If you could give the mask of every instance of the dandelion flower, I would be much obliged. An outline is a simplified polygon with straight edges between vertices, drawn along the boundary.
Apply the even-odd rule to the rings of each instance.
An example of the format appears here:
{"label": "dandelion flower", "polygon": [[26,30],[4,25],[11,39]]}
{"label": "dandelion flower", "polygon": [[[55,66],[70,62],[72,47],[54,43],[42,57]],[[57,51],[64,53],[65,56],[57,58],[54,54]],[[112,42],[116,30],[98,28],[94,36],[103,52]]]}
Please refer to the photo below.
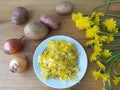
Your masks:
{"label": "dandelion flower", "polygon": [[90,17],[81,16],[83,17],[81,17],[77,20],[76,21],[76,27],[80,29],[81,30],[83,30],[89,28],[91,26],[91,22],[89,18]]}
{"label": "dandelion flower", "polygon": [[113,34],[109,34],[108,36],[107,34],[107,38],[106,43],[110,43],[110,42],[114,41],[114,35]]}
{"label": "dandelion flower", "polygon": [[100,71],[94,71],[93,70],[92,75],[94,78],[96,80],[100,78],[101,78],[105,81],[107,81],[109,79],[109,75],[107,74],[100,73]]}
{"label": "dandelion flower", "polygon": [[112,32],[113,32],[113,31],[116,27],[116,20],[115,22],[113,18],[105,20],[105,22],[103,22],[103,24],[107,29],[107,31]]}
{"label": "dandelion flower", "polygon": [[103,17],[104,15],[104,13],[100,12],[96,13],[96,16],[99,17]]}
{"label": "dandelion flower", "polygon": [[105,69],[105,67],[101,62],[97,60],[97,62],[96,62],[98,66],[102,69]]}
{"label": "dandelion flower", "polygon": [[96,12],[92,12],[92,14],[90,16],[91,19],[95,19],[94,18],[96,14]]}
{"label": "dandelion flower", "polygon": [[94,47],[94,52],[100,54],[102,50],[102,48],[96,45]]}
{"label": "dandelion flower", "polygon": [[94,44],[94,40],[90,40],[86,42],[86,46],[90,46]]}
{"label": "dandelion flower", "polygon": [[105,81],[107,81],[109,79],[109,75],[107,74],[101,74],[101,78]]}
{"label": "dandelion flower", "polygon": [[87,29],[86,32],[86,38],[93,38],[97,36],[95,35],[97,35],[99,31],[99,27],[95,25],[95,26],[92,27]]}
{"label": "dandelion flower", "polygon": [[107,58],[111,56],[112,55],[112,51],[111,53],[108,49],[107,49],[103,50],[103,52],[101,54],[101,55],[103,58]]}
{"label": "dandelion flower", "polygon": [[115,28],[114,30],[113,28],[113,33],[115,34],[119,32],[118,29],[119,28]]}
{"label": "dandelion flower", "polygon": [[99,25],[100,23],[100,19],[101,21],[100,17],[104,16],[104,14],[100,12],[100,13],[93,12],[90,17],[92,21],[93,25]]}
{"label": "dandelion flower", "polygon": [[98,53],[95,53],[95,52],[91,54],[90,59],[91,62],[95,61],[97,59]]}
{"label": "dandelion flower", "polygon": [[97,80],[101,77],[101,75],[100,71],[94,71],[93,70],[92,75],[96,81]]}
{"label": "dandelion flower", "polygon": [[120,83],[120,77],[116,77],[115,75],[113,82],[115,86],[116,85]]}
{"label": "dandelion flower", "polygon": [[100,35],[98,39],[100,43],[101,42],[102,43],[106,41],[107,40],[107,36],[105,35]]}
{"label": "dandelion flower", "polygon": [[74,13],[72,15],[72,20],[75,21],[76,21],[83,16],[82,13],[76,13],[78,14]]}

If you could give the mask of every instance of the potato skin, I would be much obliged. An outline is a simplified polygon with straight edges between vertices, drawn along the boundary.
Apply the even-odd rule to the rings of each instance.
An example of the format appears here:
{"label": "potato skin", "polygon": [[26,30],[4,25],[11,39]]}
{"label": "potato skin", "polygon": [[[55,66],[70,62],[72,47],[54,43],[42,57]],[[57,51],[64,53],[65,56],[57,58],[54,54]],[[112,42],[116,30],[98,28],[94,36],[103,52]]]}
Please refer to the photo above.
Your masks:
{"label": "potato skin", "polygon": [[26,25],[24,29],[25,36],[26,36],[31,39],[36,40],[38,40],[43,38],[47,35],[49,30],[48,30],[47,26],[40,22],[41,21],[37,21],[35,22],[31,22]]}
{"label": "potato skin", "polygon": [[11,18],[11,22],[18,25],[24,24],[28,19],[29,18],[29,14],[27,9],[23,7],[16,7],[13,12]]}
{"label": "potato skin", "polygon": [[73,11],[73,7],[72,3],[68,2],[62,2],[58,3],[58,5],[56,7],[56,12],[60,14],[65,14],[63,15],[68,14],[69,14]]}
{"label": "potato skin", "polygon": [[42,23],[46,24],[49,28],[54,29],[58,29],[60,27],[60,23],[59,20],[58,20],[52,16],[50,15],[41,15],[40,20]]}

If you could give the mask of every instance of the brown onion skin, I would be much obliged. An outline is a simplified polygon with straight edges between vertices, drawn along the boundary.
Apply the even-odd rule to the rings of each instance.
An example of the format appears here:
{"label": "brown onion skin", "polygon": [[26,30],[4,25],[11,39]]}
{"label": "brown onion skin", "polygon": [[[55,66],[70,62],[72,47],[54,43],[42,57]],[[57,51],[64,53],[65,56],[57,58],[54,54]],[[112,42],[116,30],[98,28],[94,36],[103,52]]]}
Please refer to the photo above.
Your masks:
{"label": "brown onion skin", "polygon": [[6,54],[10,54],[9,55],[17,53],[22,47],[22,38],[20,39],[15,38],[11,38],[11,39],[6,40],[3,47],[5,49],[3,50]]}

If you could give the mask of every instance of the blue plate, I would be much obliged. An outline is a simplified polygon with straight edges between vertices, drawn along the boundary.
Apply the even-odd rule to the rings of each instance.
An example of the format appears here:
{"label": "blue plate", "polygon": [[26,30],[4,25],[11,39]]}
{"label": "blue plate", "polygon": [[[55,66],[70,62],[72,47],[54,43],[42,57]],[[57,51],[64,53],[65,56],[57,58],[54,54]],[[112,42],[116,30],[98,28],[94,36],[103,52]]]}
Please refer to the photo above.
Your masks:
{"label": "blue plate", "polygon": [[[70,37],[61,35],[56,35],[58,36],[52,36],[46,39],[38,45],[38,46],[35,51],[33,58],[33,65],[35,73],[41,82],[42,82],[46,85],[50,87],[58,89],[62,89],[69,88],[75,85],[76,84],[82,79],[86,72],[88,63],[87,60],[87,56],[85,51],[81,44],[77,42],[77,41]],[[78,77],[78,80],[74,80],[67,82],[66,83],[61,81],[62,80],[56,79],[51,78],[47,80],[43,79],[41,73],[41,69],[38,63],[38,58],[40,54],[42,54],[45,49],[47,44],[50,40],[66,40],[66,41],[74,43],[74,45],[75,45],[77,49],[80,53],[78,60],[78,65],[80,69],[80,72],[77,73]]]}

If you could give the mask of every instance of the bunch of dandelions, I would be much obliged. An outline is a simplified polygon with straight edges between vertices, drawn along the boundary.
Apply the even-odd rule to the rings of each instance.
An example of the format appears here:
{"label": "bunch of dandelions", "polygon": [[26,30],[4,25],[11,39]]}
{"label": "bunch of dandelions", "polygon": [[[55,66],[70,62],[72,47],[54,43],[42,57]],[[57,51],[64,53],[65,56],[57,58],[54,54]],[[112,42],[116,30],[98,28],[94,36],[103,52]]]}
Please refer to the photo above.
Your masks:
{"label": "bunch of dandelions", "polygon": [[[104,13],[98,13],[94,12],[90,15],[85,16],[81,13],[73,13],[72,15],[72,19],[74,22],[76,26],[79,30],[85,30],[87,40],[86,45],[87,46],[92,48],[93,50],[93,52],[89,58],[90,61],[96,63],[98,67],[95,71],[92,72],[92,76],[93,76],[95,80],[102,79],[103,79],[104,85],[104,86],[106,89],[107,90],[111,90],[113,89],[111,83],[113,80],[114,85],[120,84],[120,73],[118,73],[115,67],[116,63],[118,64],[119,62],[119,69],[120,67],[120,45],[116,46],[116,36],[120,35],[118,30],[119,28],[117,23],[113,18],[107,19],[104,18]],[[106,46],[105,48],[106,43],[107,45],[111,45],[112,47],[107,48]],[[114,75],[112,79],[111,71],[113,71]]]}

